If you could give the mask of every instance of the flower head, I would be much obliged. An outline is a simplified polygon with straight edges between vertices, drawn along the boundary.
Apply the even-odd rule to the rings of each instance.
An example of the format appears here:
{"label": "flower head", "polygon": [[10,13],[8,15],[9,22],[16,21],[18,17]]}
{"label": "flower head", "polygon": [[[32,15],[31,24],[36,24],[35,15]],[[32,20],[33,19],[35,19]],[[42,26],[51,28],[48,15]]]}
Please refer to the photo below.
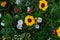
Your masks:
{"label": "flower head", "polygon": [[22,29],[23,24],[23,20],[18,20],[17,29]]}
{"label": "flower head", "polygon": [[2,37],[2,40],[8,40],[4,37]]}
{"label": "flower head", "polygon": [[37,22],[40,23],[42,22],[42,18],[40,17],[38,17]]}
{"label": "flower head", "polygon": [[37,25],[37,18],[35,16],[35,22]]}
{"label": "flower head", "polygon": [[18,24],[22,25],[23,24],[23,20],[18,20]]}
{"label": "flower head", "polygon": [[37,24],[35,26],[36,29],[39,29],[40,26]]}
{"label": "flower head", "polygon": [[60,37],[60,27],[56,30],[58,37]]}
{"label": "flower head", "polygon": [[17,29],[21,29],[20,30],[22,29],[22,25],[18,24],[17,25]]}
{"label": "flower head", "polygon": [[28,15],[28,16],[25,17],[25,22],[27,26],[32,26],[35,22],[35,20],[33,16]]}
{"label": "flower head", "polygon": [[52,34],[56,34],[56,30],[54,28],[52,31]]}
{"label": "flower head", "polygon": [[5,25],[2,21],[1,24],[2,26],[6,26]]}
{"label": "flower head", "polygon": [[14,3],[18,4],[22,2],[20,0],[15,0],[17,1]]}
{"label": "flower head", "polygon": [[39,2],[39,8],[43,10],[44,11],[48,8],[48,4],[47,1],[43,0]]}
{"label": "flower head", "polygon": [[28,7],[27,8],[27,13],[30,14],[33,12],[32,8]]}
{"label": "flower head", "polygon": [[19,11],[18,8],[14,8],[14,12],[17,13]]}
{"label": "flower head", "polygon": [[5,2],[7,1],[3,1],[2,3],[1,1],[1,7],[5,7],[7,3]]}

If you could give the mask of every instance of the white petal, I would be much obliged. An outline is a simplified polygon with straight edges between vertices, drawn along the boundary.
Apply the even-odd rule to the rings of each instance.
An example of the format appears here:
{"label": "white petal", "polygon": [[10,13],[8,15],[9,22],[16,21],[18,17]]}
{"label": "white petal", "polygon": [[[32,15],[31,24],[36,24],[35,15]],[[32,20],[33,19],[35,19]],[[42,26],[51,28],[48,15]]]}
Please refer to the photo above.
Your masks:
{"label": "white petal", "polygon": [[38,17],[37,22],[40,23],[42,22],[42,18],[40,17]]}
{"label": "white petal", "polygon": [[15,15],[15,18],[18,18],[18,15]]}
{"label": "white petal", "polygon": [[21,0],[16,0],[15,4],[16,3],[17,4],[21,3]]}
{"label": "white petal", "polygon": [[5,25],[2,21],[1,24],[2,26],[6,26]]}
{"label": "white petal", "polygon": [[0,14],[0,19],[2,16],[2,14]]}
{"label": "white petal", "polygon": [[27,7],[27,12],[31,11],[30,10],[30,7]]}
{"label": "white petal", "polygon": [[13,35],[16,36],[18,35]]}
{"label": "white petal", "polygon": [[23,24],[23,20],[18,20],[18,24],[22,25]]}
{"label": "white petal", "polygon": [[49,40],[53,39],[51,38],[47,39]]}
{"label": "white petal", "polygon": [[22,25],[17,24],[17,29],[22,29]]}
{"label": "white petal", "polygon": [[37,23],[35,26],[36,29],[39,29],[39,25]]}

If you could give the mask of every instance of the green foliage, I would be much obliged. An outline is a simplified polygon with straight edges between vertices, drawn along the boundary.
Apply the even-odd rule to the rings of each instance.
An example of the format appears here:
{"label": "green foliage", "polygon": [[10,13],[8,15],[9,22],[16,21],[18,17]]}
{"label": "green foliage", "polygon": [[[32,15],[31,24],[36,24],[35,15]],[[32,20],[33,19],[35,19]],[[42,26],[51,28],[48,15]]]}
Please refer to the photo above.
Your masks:
{"label": "green foliage", "polygon": [[[49,8],[48,6],[48,9],[45,11],[43,11],[38,8],[39,4],[39,0],[25,0],[20,4],[16,5],[15,2],[17,0],[0,0],[0,5],[2,1],[6,1],[8,3],[6,7],[4,7],[4,8],[0,6],[0,11],[2,15],[2,19],[1,17],[0,20],[2,20],[2,21],[5,25],[3,28],[1,25],[0,28],[2,27],[2,29],[0,31],[0,40],[1,40],[3,36],[6,38],[8,39],[6,40],[13,40],[11,39],[15,36],[13,35],[20,35],[20,38],[22,38],[22,40],[28,40],[28,38],[27,34],[30,33],[31,34],[31,38],[30,36],[29,40],[49,40],[47,39],[51,38],[51,40],[60,40],[60,38],[58,38],[57,34],[53,35],[52,32],[53,29],[57,29],[60,25],[60,0],[47,0]],[[31,27],[29,27],[24,24],[23,29],[24,30],[19,30],[16,28],[17,24],[17,22],[19,19],[23,19],[24,21],[25,16],[29,15],[25,12],[27,12],[26,9],[27,11],[27,7],[29,7],[33,8],[33,11],[36,7],[38,10],[36,10],[30,15],[33,15],[35,17],[39,17],[43,18],[43,22],[40,24],[40,28],[39,29],[35,29],[34,26],[34,25]],[[19,12],[18,13],[14,13],[13,9],[14,11],[14,8],[18,8],[19,10]],[[5,11],[7,13],[2,13]],[[44,15],[47,14],[47,16]],[[16,17],[17,14],[18,17]],[[4,11],[3,12],[3,10],[4,10]],[[21,33],[21,31],[22,31],[22,32]]]}

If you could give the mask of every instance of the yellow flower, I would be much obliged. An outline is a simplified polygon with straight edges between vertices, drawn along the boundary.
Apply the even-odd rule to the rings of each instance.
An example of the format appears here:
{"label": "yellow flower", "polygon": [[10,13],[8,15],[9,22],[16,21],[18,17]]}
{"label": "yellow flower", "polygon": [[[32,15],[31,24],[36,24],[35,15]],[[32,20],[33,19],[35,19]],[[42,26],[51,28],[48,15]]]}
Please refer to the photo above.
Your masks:
{"label": "yellow flower", "polygon": [[25,17],[25,22],[27,26],[32,26],[35,22],[35,20],[33,16],[28,15],[28,16]]}
{"label": "yellow flower", "polygon": [[39,0],[42,1],[46,1],[44,0]]}
{"label": "yellow flower", "polygon": [[6,38],[1,39],[4,40],[6,40]]}
{"label": "yellow flower", "polygon": [[56,30],[58,37],[60,37],[60,27]]}
{"label": "yellow flower", "polygon": [[43,10],[44,11],[48,8],[48,4],[47,1],[43,0],[41,0],[39,3],[39,8]]}
{"label": "yellow flower", "polygon": [[1,6],[4,7],[5,7],[7,3],[5,2],[7,1],[3,1],[2,3],[1,1]]}
{"label": "yellow flower", "polygon": [[37,25],[37,18],[35,18],[35,22]]}
{"label": "yellow flower", "polygon": [[28,35],[28,40],[30,40],[31,34],[29,32],[28,34],[27,37]]}

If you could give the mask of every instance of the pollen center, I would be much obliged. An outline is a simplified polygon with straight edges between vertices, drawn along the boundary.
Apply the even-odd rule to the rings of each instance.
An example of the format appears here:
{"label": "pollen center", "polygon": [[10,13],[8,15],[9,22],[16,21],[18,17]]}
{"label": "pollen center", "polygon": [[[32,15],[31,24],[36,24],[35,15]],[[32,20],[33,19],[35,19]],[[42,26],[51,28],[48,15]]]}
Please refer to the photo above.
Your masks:
{"label": "pollen center", "polygon": [[28,18],[28,22],[31,22],[33,20],[29,19]]}
{"label": "pollen center", "polygon": [[42,2],[41,7],[44,8],[45,6],[44,2],[43,4]]}

